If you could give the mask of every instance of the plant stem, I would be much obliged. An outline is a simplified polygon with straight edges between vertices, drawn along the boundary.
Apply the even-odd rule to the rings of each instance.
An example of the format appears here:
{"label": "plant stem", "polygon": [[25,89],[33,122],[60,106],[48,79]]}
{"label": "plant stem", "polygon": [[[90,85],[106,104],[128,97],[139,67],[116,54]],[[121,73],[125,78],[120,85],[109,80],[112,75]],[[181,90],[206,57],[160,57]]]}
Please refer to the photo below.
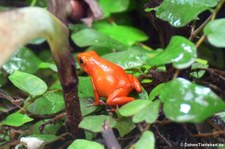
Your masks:
{"label": "plant stem", "polygon": [[4,12],[0,14],[0,51],[1,55],[0,62],[0,68],[9,58],[9,57],[17,51],[17,49],[29,42],[33,39],[40,37],[47,39],[51,49],[53,57],[57,66],[59,78],[63,89],[65,105],[66,107],[68,132],[70,132],[74,137],[78,137],[79,135],[83,135],[83,132],[78,126],[82,118],[78,96],[78,79],[76,71],[76,66],[74,61],[73,56],[70,52],[70,47],[68,37],[69,33],[66,27],[59,20],[46,10],[41,8],[33,7],[28,7]]}
{"label": "plant stem", "polygon": [[[223,5],[225,1],[225,0],[221,0],[217,6],[214,10],[211,16],[211,17],[212,18],[207,21],[206,19],[207,22],[204,22],[202,27],[200,26],[201,27],[198,32],[200,32],[208,22],[214,20],[216,17],[216,16]],[[205,41],[206,37],[206,35],[202,35],[200,39],[197,41],[196,46],[197,48]]]}

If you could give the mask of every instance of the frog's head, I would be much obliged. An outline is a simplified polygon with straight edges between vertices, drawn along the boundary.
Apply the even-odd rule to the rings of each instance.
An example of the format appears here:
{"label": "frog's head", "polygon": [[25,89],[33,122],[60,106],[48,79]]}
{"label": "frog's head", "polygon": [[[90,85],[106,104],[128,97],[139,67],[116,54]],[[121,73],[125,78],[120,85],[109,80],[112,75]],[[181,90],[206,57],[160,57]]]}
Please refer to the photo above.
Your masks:
{"label": "frog's head", "polygon": [[83,70],[90,75],[93,70],[95,69],[96,63],[100,57],[98,55],[96,52],[91,50],[91,51],[84,52],[77,55],[78,62]]}

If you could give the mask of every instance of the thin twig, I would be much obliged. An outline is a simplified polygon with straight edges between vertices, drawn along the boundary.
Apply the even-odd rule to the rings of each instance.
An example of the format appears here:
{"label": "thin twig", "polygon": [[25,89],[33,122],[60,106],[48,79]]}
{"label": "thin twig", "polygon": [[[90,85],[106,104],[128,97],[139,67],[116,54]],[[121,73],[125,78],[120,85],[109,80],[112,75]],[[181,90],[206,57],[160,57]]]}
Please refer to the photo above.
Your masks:
{"label": "thin twig", "polygon": [[210,15],[197,29],[192,33],[189,39],[190,40],[192,41],[203,29],[206,25],[206,23],[207,25],[210,20],[211,22],[212,15]]}
{"label": "thin twig", "polygon": [[[214,10],[211,16],[211,17],[210,21],[215,19],[216,17],[216,16],[223,5],[225,1],[225,0],[221,0],[217,6]],[[206,37],[206,35],[202,35],[200,39],[197,41],[196,46],[197,48],[205,41]]]}
{"label": "thin twig", "polygon": [[206,133],[194,134],[191,136],[196,137],[215,137],[219,135],[225,135],[225,131],[223,130],[221,131],[215,131],[210,133]]}

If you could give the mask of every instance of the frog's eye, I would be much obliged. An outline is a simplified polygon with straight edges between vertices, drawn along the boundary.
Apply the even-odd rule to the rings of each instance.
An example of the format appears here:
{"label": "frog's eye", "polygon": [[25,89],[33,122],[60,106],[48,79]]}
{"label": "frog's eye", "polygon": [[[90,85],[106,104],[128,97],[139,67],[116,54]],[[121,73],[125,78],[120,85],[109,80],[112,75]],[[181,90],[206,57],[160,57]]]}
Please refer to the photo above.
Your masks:
{"label": "frog's eye", "polygon": [[80,58],[79,61],[80,64],[84,64],[84,62],[82,58]]}

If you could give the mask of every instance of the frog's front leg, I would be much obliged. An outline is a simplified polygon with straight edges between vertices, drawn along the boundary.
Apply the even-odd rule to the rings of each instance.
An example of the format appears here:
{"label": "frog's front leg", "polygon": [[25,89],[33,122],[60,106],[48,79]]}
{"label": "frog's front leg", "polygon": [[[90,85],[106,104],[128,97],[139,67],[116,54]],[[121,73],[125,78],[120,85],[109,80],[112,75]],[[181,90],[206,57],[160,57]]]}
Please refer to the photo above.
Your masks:
{"label": "frog's front leg", "polygon": [[123,105],[131,101],[135,100],[134,98],[130,97],[126,97],[127,93],[127,89],[125,88],[121,88],[117,89],[110,95],[109,96],[107,99],[106,104],[110,106]]}
{"label": "frog's front leg", "polygon": [[92,87],[93,85],[94,98],[94,102],[90,104],[86,105],[89,106],[94,106],[101,105],[105,105],[105,104],[101,99],[100,101],[100,97],[98,93],[95,85],[92,77],[91,76]]}

